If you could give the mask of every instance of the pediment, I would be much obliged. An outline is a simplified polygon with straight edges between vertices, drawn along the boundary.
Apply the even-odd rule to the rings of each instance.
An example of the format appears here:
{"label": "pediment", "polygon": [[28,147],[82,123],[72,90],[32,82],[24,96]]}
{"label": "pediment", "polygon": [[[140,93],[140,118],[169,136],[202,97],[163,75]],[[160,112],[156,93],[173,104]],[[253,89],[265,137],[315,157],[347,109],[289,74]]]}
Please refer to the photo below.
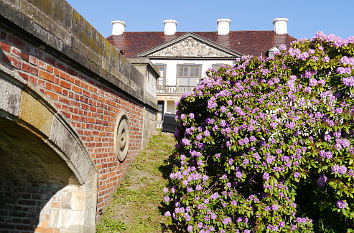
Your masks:
{"label": "pediment", "polygon": [[239,57],[240,54],[206,39],[192,33],[188,33],[180,37],[152,49],[142,53],[138,56],[155,57],[186,57],[204,58],[235,57]]}
{"label": "pediment", "polygon": [[230,54],[225,52],[210,46],[210,45],[201,42],[191,37],[189,37],[175,44],[169,46],[165,48],[151,54],[150,55],[150,56],[173,57],[234,57]]}

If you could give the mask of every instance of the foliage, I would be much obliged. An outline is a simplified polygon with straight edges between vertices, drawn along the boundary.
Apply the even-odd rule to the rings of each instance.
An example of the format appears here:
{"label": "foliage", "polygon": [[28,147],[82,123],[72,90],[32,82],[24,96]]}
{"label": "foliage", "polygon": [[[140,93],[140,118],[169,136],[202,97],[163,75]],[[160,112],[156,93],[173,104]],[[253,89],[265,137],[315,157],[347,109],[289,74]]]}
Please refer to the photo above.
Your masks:
{"label": "foliage", "polygon": [[332,35],[317,34],[313,39],[294,42],[287,51],[284,44],[273,58],[251,57],[241,57],[233,67],[225,66],[216,71],[212,70],[207,71],[208,78],[202,80],[192,93],[185,93],[177,105],[177,118],[178,125],[176,134],[178,154],[175,158],[173,171],[170,175],[170,185],[164,189],[165,195],[164,200],[168,209],[164,215],[172,219],[174,225],[182,231],[195,232],[343,232],[352,231],[354,219],[354,197],[353,177],[354,149],[353,145],[354,87],[354,37],[345,40]]}

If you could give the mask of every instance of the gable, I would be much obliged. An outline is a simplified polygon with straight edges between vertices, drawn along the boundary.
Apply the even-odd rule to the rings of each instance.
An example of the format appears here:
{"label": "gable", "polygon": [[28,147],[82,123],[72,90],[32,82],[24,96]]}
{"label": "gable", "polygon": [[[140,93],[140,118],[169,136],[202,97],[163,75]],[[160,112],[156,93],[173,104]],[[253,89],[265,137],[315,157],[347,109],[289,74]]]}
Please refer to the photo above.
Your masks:
{"label": "gable", "polygon": [[175,57],[198,58],[229,58],[240,57],[243,55],[231,49],[194,33],[186,33],[174,39],[169,40],[157,46],[137,54],[138,57],[148,57],[152,58],[163,57]]}
{"label": "gable", "polygon": [[147,56],[151,56],[156,57],[156,56],[163,57],[235,57],[231,54],[211,46],[206,43],[202,42],[191,37],[188,37],[184,39],[183,40],[157,51],[150,54]]}

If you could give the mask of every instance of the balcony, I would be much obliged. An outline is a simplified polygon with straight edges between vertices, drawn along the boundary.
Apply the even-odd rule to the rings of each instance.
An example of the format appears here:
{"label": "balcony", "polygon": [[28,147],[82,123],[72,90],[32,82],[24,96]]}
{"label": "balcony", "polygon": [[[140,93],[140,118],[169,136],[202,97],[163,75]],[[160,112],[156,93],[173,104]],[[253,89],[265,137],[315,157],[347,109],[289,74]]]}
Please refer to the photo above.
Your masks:
{"label": "balcony", "polygon": [[184,92],[191,92],[193,90],[194,86],[181,86],[169,85],[165,85],[163,86],[158,86],[157,89],[157,94],[180,94]]}

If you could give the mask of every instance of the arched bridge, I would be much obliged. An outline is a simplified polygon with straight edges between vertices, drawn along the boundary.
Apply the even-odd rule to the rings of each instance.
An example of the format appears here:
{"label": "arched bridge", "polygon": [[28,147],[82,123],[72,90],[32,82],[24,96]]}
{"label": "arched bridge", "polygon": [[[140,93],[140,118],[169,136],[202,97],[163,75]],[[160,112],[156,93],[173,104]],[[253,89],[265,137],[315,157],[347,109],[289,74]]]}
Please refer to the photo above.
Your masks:
{"label": "arched bridge", "polygon": [[110,201],[129,164],[137,155],[155,128],[156,108],[156,94],[153,89],[158,73],[149,62],[143,64],[146,72],[143,74],[130,64],[120,52],[106,41],[94,28],[63,0],[14,1],[0,0],[0,152],[0,232],[76,232],[95,232],[95,222]]}

